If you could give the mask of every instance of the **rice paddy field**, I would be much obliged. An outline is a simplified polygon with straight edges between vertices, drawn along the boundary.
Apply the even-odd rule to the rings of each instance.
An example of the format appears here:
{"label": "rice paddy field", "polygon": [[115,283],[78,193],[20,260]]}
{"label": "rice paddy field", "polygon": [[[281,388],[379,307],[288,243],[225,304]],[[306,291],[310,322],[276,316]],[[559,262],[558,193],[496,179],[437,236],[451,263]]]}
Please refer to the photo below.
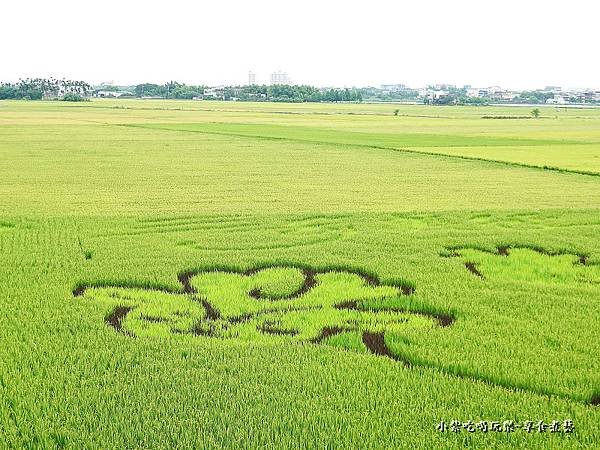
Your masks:
{"label": "rice paddy field", "polygon": [[175,101],[99,100],[86,103],[0,101],[0,446],[7,448],[307,448],[599,448],[600,440],[600,109],[542,108],[540,119],[528,119],[529,107],[441,107],[369,104],[276,104]]}

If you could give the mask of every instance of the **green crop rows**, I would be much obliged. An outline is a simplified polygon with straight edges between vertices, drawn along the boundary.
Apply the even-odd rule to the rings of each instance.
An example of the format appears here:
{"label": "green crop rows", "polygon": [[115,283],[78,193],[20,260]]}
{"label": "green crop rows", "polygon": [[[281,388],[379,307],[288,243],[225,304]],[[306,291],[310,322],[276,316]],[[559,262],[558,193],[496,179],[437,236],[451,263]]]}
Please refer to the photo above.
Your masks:
{"label": "green crop rows", "polygon": [[[55,102],[0,102],[0,448],[458,448],[595,448],[600,436],[600,110],[543,110],[541,119],[486,120],[482,117],[516,115],[511,108],[401,106],[397,117],[389,105],[299,105],[127,100],[66,104]],[[446,432],[435,430],[441,420],[535,422],[571,419],[576,431]]]}

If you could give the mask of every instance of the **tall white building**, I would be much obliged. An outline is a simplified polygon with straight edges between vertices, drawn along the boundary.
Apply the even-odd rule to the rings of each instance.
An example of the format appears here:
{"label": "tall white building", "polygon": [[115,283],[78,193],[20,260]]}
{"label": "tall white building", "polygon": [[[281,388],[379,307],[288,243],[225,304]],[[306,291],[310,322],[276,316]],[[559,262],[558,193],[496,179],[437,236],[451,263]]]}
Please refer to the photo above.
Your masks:
{"label": "tall white building", "polygon": [[287,73],[286,72],[276,71],[278,72],[273,72],[270,77],[270,83],[275,85],[280,84],[288,84],[290,83],[290,79]]}
{"label": "tall white building", "polygon": [[256,75],[254,72],[250,71],[249,70],[248,77],[248,85],[255,85],[256,83]]}

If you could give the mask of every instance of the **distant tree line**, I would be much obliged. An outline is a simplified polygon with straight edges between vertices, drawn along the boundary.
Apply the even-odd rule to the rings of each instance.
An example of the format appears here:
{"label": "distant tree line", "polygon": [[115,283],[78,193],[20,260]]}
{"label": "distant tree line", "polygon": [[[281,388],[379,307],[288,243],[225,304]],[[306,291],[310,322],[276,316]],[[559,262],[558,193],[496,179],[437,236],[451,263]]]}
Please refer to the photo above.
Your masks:
{"label": "distant tree line", "polygon": [[522,91],[519,96],[514,99],[514,103],[533,104],[545,104],[547,100],[554,97],[554,93],[550,92],[540,91]]}
{"label": "distant tree line", "polygon": [[[269,85],[231,86],[209,89],[210,93],[206,95],[207,87],[202,85],[188,85],[174,81],[163,84],[145,83],[136,85],[133,89],[135,97],[152,97],[172,99],[214,98],[224,100],[257,101],[288,102],[360,102],[363,98],[362,90],[354,88],[336,89],[338,88],[322,89],[306,85]],[[37,79],[21,79],[16,83],[0,83],[0,100],[7,99],[26,99],[30,100],[57,99],[72,101],[83,100],[91,95],[95,91],[88,83],[80,81],[35,78]],[[102,85],[97,91],[119,91],[119,87]]]}
{"label": "distant tree line", "polygon": [[17,83],[0,83],[0,99],[27,99],[31,100],[50,99],[59,99],[69,101],[78,101],[83,100],[88,97],[92,90],[92,86],[83,81],[79,81],[50,78],[48,79],[42,78],[26,79],[20,79]]}
{"label": "distant tree line", "polygon": [[[467,87],[457,87],[445,84],[442,89],[435,86],[428,86],[423,92],[400,85],[385,86],[381,88],[372,87],[356,88],[319,88],[307,85],[259,85],[210,87],[202,85],[189,85],[175,81],[162,84],[144,83],[133,86],[121,86],[103,85],[93,88],[87,82],[50,78],[26,78],[14,83],[0,83],[0,100],[9,99],[27,99],[31,100],[54,99],[69,101],[84,101],[93,94],[103,97],[112,96],[106,92],[114,92],[114,97],[162,98],[171,99],[201,99],[276,102],[418,102],[435,105],[483,105],[494,103],[544,104],[555,96],[553,92],[538,90],[520,92],[516,97],[503,98],[496,93],[474,96],[469,94]],[[569,102],[582,101],[574,97],[564,98]],[[589,103],[600,103],[593,100],[585,100]]]}
{"label": "distant tree line", "polygon": [[358,88],[358,90],[365,101],[386,102],[396,102],[417,101],[419,96],[418,90],[407,88],[395,91],[391,91],[373,87]]}
{"label": "distant tree line", "polygon": [[447,88],[447,93],[439,98],[430,98],[426,97],[422,100],[425,104],[448,105],[485,105],[493,103],[505,103],[507,102],[519,104],[545,104],[547,100],[554,97],[554,93],[546,91],[521,91],[518,96],[507,100],[492,95],[477,97],[467,95],[467,88],[451,87]]}
{"label": "distant tree line", "polygon": [[[489,97],[472,97],[467,94],[467,89],[463,87],[448,86],[444,89],[446,94],[436,98],[432,98],[427,96],[423,97],[423,103],[437,105],[488,105],[493,100]],[[428,89],[434,90],[434,87],[428,85]]]}
{"label": "distant tree line", "polygon": [[230,86],[210,89],[210,93],[205,95],[206,86],[196,85],[188,85],[172,81],[163,85],[148,83],[139,84],[135,86],[134,92],[137,97],[155,97],[177,99],[187,99],[207,97],[225,100],[256,101],[291,102],[362,102],[362,95],[360,89],[319,89],[315,87],[306,85],[269,85]]}
{"label": "distant tree line", "polygon": [[328,89],[319,89],[315,87],[306,85],[273,85],[269,86],[261,86],[260,93],[266,95],[267,100],[277,102],[362,102],[362,95],[359,89],[352,88],[352,89],[345,88],[341,89],[332,88]]}
{"label": "distant tree line", "polygon": [[205,86],[198,86],[188,85],[174,81],[172,81],[162,85],[150,83],[145,83],[136,85],[134,91],[136,97],[155,97],[179,99],[193,99],[191,98],[202,96]]}

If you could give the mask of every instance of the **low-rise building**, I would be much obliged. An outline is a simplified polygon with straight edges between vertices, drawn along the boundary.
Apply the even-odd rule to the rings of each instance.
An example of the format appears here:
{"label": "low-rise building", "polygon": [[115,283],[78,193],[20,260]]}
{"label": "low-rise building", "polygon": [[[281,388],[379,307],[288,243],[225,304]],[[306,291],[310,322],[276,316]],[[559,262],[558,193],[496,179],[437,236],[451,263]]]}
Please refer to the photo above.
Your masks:
{"label": "low-rise building", "polygon": [[205,88],[203,92],[203,98],[206,99],[216,99],[223,100],[225,97],[225,88],[222,86],[217,87]]}
{"label": "low-rise building", "polygon": [[384,84],[382,85],[381,86],[381,90],[391,93],[396,93],[404,91],[407,89],[407,86],[403,84]]}
{"label": "low-rise building", "polygon": [[99,90],[94,93],[94,97],[101,98],[117,98],[123,96],[132,96],[135,94],[134,93],[127,91],[115,91],[103,90]]}
{"label": "low-rise building", "polygon": [[550,98],[546,100],[547,105],[548,104],[563,105],[568,103],[568,101],[561,95],[557,95],[555,94],[553,98]]}

